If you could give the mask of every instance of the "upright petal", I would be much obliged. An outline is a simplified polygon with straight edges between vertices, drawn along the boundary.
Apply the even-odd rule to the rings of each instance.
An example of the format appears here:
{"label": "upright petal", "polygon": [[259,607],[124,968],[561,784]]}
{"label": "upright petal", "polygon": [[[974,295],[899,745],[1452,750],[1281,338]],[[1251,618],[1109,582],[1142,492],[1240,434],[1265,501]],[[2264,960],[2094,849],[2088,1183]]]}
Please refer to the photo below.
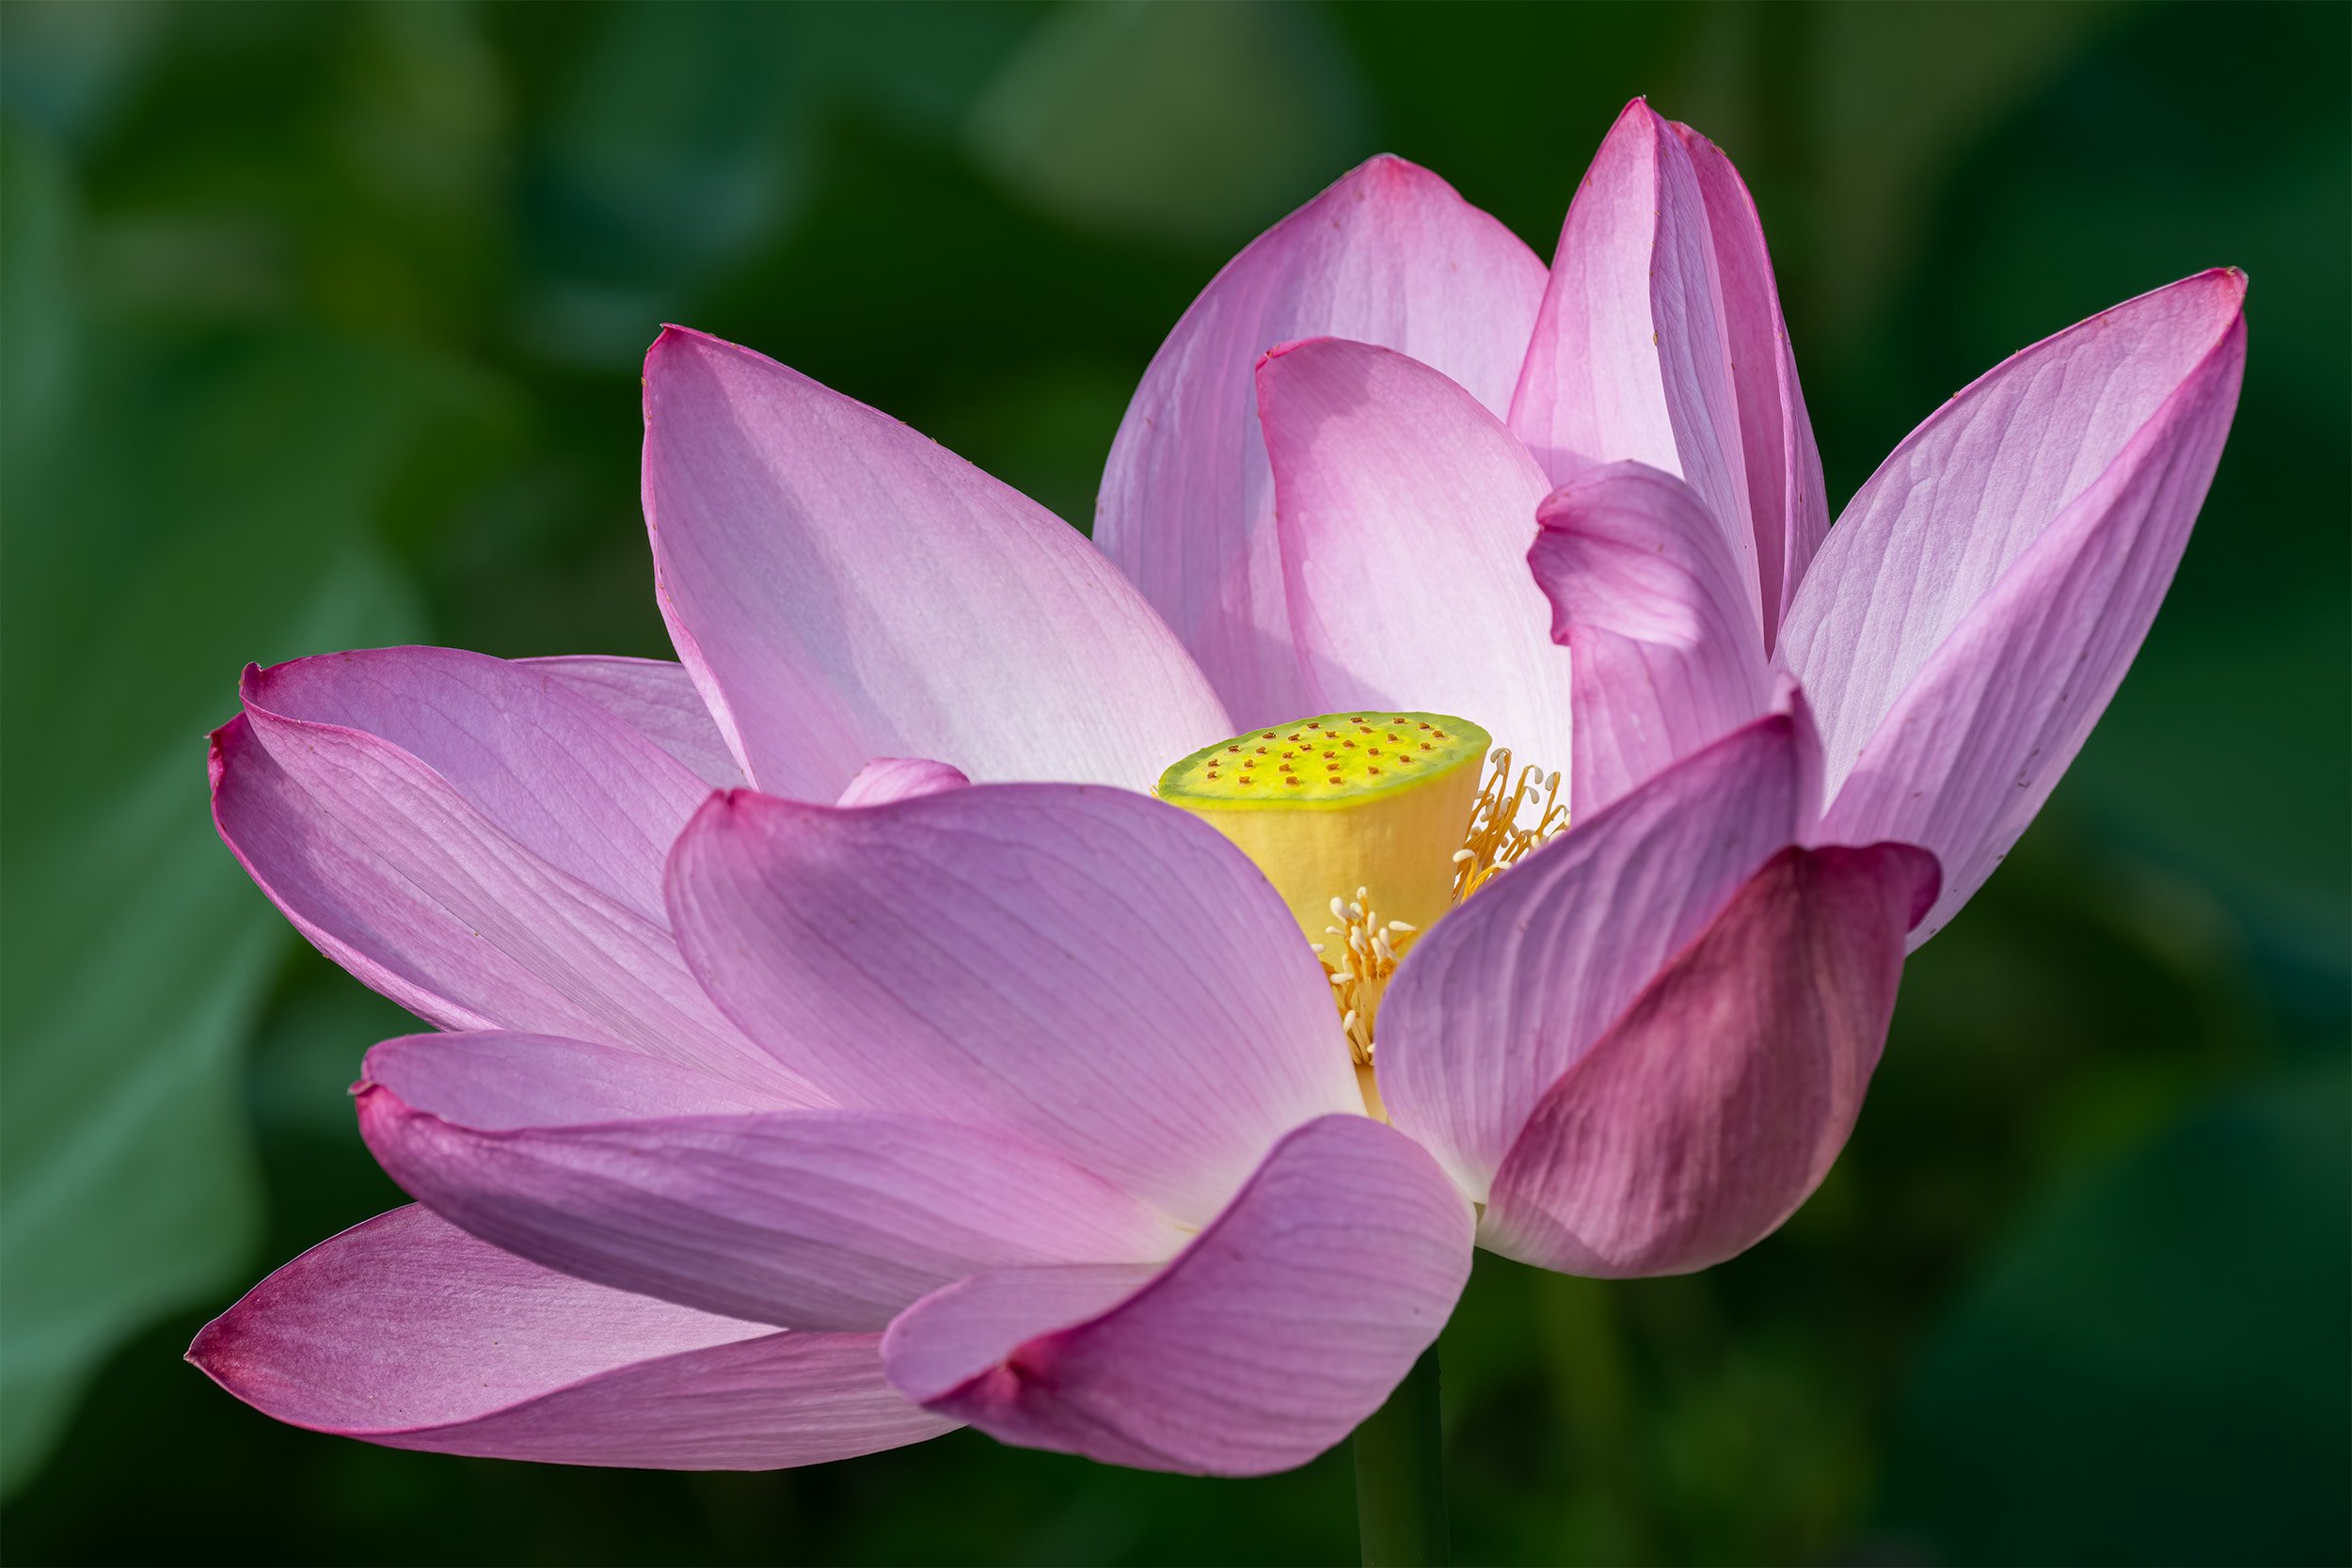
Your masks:
{"label": "upright petal", "polygon": [[[543,674],[458,655],[447,666],[470,679],[421,682],[404,695],[394,678],[405,657],[363,655],[302,662],[322,669],[251,674],[247,711],[215,734],[211,754],[215,817],[224,839],[262,889],[320,950],[411,1011],[449,1029],[506,1028],[609,1042],[762,1085],[803,1105],[813,1099],[718,1012],[681,962],[658,897],[645,908],[645,863],[659,869],[679,824],[708,790],[645,737]],[[381,725],[400,739],[371,733],[358,722]]]}
{"label": "upright petal", "polygon": [[1383,347],[1324,338],[1275,350],[1258,368],[1261,413],[1279,503],[1277,526],[1309,714],[1365,705],[1459,714],[1545,766],[1565,766],[1570,741],[1569,656],[1546,641],[1547,605],[1524,565],[1546,481],[1517,439],[1461,387],[1424,364]]}
{"label": "upright petal", "polygon": [[1760,864],[1804,832],[1812,736],[1801,711],[1762,719],[1662,772],[1508,871],[1438,923],[1410,949],[1380,1005],[1376,1058],[1379,1090],[1392,1123],[1428,1147],[1468,1193],[1483,1201],[1500,1165],[1546,1090],[1600,1037],[1668,958],[1704,928]]}
{"label": "upright petal", "polygon": [[925,758],[877,758],[868,762],[845,788],[835,804],[842,806],[875,805],[967,784],[970,781],[960,769]]}
{"label": "upright petal", "polygon": [[883,1108],[1009,1132],[1055,1150],[1189,1224],[1215,1214],[1279,1134],[1324,1113],[1362,1108],[1323,973],[1280,898],[1242,854],[1206,823],[1140,795],[1081,785],[976,785],[855,810],[816,807],[742,792],[714,798],[679,841],[671,868],[671,911],[690,962],[719,1003],[779,1059],[847,1105]]}
{"label": "upright petal", "polygon": [[1555,485],[1598,464],[1632,459],[1684,479],[1730,540],[1751,598],[1761,597],[1739,409],[1708,201],[1692,156],[1669,123],[1638,99],[1627,106],[1604,142],[1571,203],[1510,416],[1510,427],[1534,453]]}
{"label": "upright petal", "polygon": [[1239,727],[1283,721],[1316,709],[1298,686],[1274,522],[1274,489],[1261,437],[1251,371],[1265,351],[1301,338],[1328,335],[1391,347],[1437,369],[1498,415],[1507,407],[1545,283],[1542,264],[1521,241],[1431,172],[1385,155],[1362,165],[1248,246],[1216,277],[1173,329],[1139,384],[1111,451],[1097,510],[1095,540],[1162,613],[1207,672]]}
{"label": "upright petal", "polygon": [[1231,729],[1201,673],[1151,608],[1085,540],[1039,506],[898,421],[746,349],[671,327],[647,353],[644,496],[662,609],[677,648],[750,779],[766,791],[832,801],[871,756],[927,756],[987,779],[1066,779],[1147,787],[1168,760]]}
{"label": "upright petal", "polygon": [[1626,462],[1596,468],[1550,495],[1538,512],[1542,530],[1526,559],[1552,609],[1551,637],[1571,653],[1575,742],[1569,772],[1572,819],[1584,818],[1667,766],[1769,711],[1773,693],[1760,624],[1728,540],[1682,482],[1645,465]]}
{"label": "upright petal", "polygon": [[2216,470],[2244,370],[2243,275],[2216,270],[2123,304],[2019,354],[1965,389],[1909,436],[1856,496],[1818,558],[1789,614],[1780,656],[1819,706],[1832,801],[1823,834],[1842,843],[1897,838],[1932,849],[1944,866],[1943,893],[1914,943],[1948,920],[2024,832],[2112,695],[2153,619]]}
{"label": "upright petal", "polygon": [[1672,126],[1690,154],[1706,207],[1717,268],[1756,553],[1765,639],[1768,649],[1829,524],[1821,463],[1802,392],[1760,219],[1749,192],[1728,158],[1714,144],[1685,124]]}
{"label": "upright petal", "polygon": [[576,1276],[738,1318],[807,1329],[878,1329],[922,1294],[985,1268],[1028,1263],[1153,1261],[1174,1253],[1182,1233],[1132,1197],[1048,1152],[1005,1134],[929,1119],[866,1111],[774,1111],[608,1048],[539,1037],[437,1035],[389,1040],[371,1051],[358,1093],[360,1132],[389,1175],[437,1212],[498,1246]]}
{"label": "upright petal", "polygon": [[956,1424],[898,1396],[882,1378],[877,1336],[783,1333],[579,1281],[514,1258],[414,1206],[389,1212],[326,1242],[280,1269],[198,1335],[187,1357],[233,1395],[280,1421],[398,1448],[578,1465],[699,1469],[768,1469],[848,1458],[935,1436]]}
{"label": "upright petal", "polygon": [[1498,1171],[1480,1233],[1483,1245],[1555,1272],[1616,1277],[1692,1272],[1735,1256],[1777,1228],[1820,1183],[1850,1133],[1884,1041],[1902,966],[1904,934],[1936,895],[1933,857],[1910,846],[1883,844],[1865,848],[1783,849],[1747,882],[1704,934],[1664,970],[1623,1018],[1549,1088]]}
{"label": "upright petal", "polygon": [[604,656],[556,656],[517,660],[525,668],[543,672],[637,728],[714,788],[740,787],[748,783],[694,684],[690,673],[674,661]]}
{"label": "upright petal", "polygon": [[1333,1446],[1378,1408],[1442,1328],[1470,1273],[1470,1206],[1423,1150],[1394,1131],[1359,1116],[1311,1121],[1279,1143],[1233,1202],[1170,1265],[1147,1279],[1104,1270],[1011,1270],[977,1276],[920,1302],[892,1324],[883,1340],[888,1375],[909,1396],[1007,1441],[1125,1465],[1198,1474],[1257,1475],[1295,1466]]}

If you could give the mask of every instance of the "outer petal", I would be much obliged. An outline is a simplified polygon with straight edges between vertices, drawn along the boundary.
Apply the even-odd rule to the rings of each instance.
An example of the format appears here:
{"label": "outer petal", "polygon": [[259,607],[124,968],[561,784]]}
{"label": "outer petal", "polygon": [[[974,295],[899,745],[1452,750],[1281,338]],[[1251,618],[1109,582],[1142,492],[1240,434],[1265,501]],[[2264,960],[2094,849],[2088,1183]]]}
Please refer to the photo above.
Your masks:
{"label": "outer petal", "polygon": [[516,661],[528,669],[544,672],[641,731],[714,788],[739,787],[748,783],[685,667],[671,661],[604,656],[556,656]]}
{"label": "outer petal", "polygon": [[1606,1031],[1665,961],[1705,927],[1757,866],[1804,832],[1813,737],[1801,710],[1760,720],[1666,770],[1524,861],[1432,928],[1412,947],[1380,1005],[1377,1085],[1392,1123],[1428,1147],[1467,1192],[1483,1202],[1499,1167],[1545,1091]]}
{"label": "outer petal", "polygon": [[1274,488],[1261,439],[1250,372],[1267,349],[1322,334],[1390,346],[1437,369],[1498,415],[1507,406],[1545,282],[1542,264],[1521,241],[1431,172],[1385,155],[1359,166],[1248,246],[1218,274],[1176,326],[1147,370],[1111,450],[1093,531],[1100,546],[1155,605],[1206,670],[1240,727],[1285,721],[1314,710],[1292,667],[1290,625],[1273,525]]}
{"label": "outer petal", "polygon": [[1553,606],[1551,636],[1572,653],[1576,740],[1570,771],[1572,816],[1581,820],[1659,770],[1769,711],[1773,689],[1756,606],[1746,593],[1737,558],[1719,527],[1680,481],[1644,465],[1629,463],[1596,468],[1549,496],[1539,510],[1542,531],[1527,556],[1535,579]]}
{"label": "outer petal", "polygon": [[[702,1092],[662,1107],[670,1084],[630,1068],[612,1049],[540,1037],[425,1036],[390,1041],[371,1051],[358,1095],[359,1128],[386,1172],[438,1213],[499,1246],[576,1276],[736,1317],[807,1329],[877,1329],[919,1296],[977,1271],[1011,1263],[1152,1261],[1174,1253],[1182,1232],[1122,1192],[1036,1147],[991,1131],[866,1110],[749,1112]],[[544,1107],[515,1092],[520,1055],[532,1079],[550,1085]]]}
{"label": "outer petal", "polygon": [[646,356],[644,499],[662,610],[681,656],[752,781],[775,793],[830,801],[874,755],[933,756],[980,778],[1063,778],[1147,787],[1168,761],[1231,730],[1204,678],[1151,608],[1085,541],[1041,508],[894,420],[754,353],[699,334],[668,328]]}
{"label": "outer petal", "polygon": [[1554,483],[1564,483],[1595,464],[1633,459],[1683,478],[1726,532],[1752,598],[1761,599],[1740,424],[1707,198],[1692,155],[1668,123],[1638,98],[1622,112],[1581,184],[1565,223],[1546,295],[1510,414],[1510,427],[1533,451]]}
{"label": "outer petal", "polygon": [[1191,1473],[1257,1475],[1298,1465],[1337,1443],[1377,1408],[1442,1328],[1470,1273],[1470,1207],[1424,1152],[1401,1134],[1360,1116],[1313,1121],[1284,1138],[1229,1208],[1168,1268],[1143,1284],[1106,1271],[1011,1271],[977,1277],[918,1303],[884,1335],[884,1361],[893,1382],[912,1397],[1011,1443],[1079,1453],[1106,1462]]}
{"label": "outer petal", "polygon": [[1391,350],[1332,338],[1278,348],[1258,369],[1261,413],[1279,504],[1278,531],[1309,713],[1367,705],[1461,714],[1546,766],[1565,766],[1569,754],[1569,656],[1545,641],[1546,604],[1523,565],[1545,478],[1499,420],[1444,374]]}
{"label": "outer petal", "polygon": [[[477,706],[447,699],[474,727],[434,731],[427,703],[402,716],[380,701],[365,716],[397,729],[425,755],[344,723],[292,717],[261,705],[286,698],[293,684],[259,674],[248,710],[212,737],[215,818],[224,838],[262,889],[320,950],[411,1011],[452,1029],[509,1028],[605,1041],[718,1072],[814,1102],[719,1013],[683,966],[658,902],[644,911],[638,857],[659,857],[675,830],[655,814],[707,791],[635,731],[546,679],[484,660],[504,672]],[[288,704],[318,712],[316,682]]]}
{"label": "outer petal", "polygon": [[400,1448],[566,1464],[704,1469],[760,1469],[819,1463],[899,1446],[949,1431],[955,1423],[909,1403],[883,1382],[875,1336],[781,1333],[578,1281],[504,1254],[415,1206],[391,1212],[318,1245],[272,1275],[197,1336],[188,1358],[238,1398],[281,1421]]}
{"label": "outer petal", "polygon": [[845,807],[881,804],[967,784],[970,781],[961,770],[936,761],[915,758],[878,758],[868,762],[850,782],[834,803]]}
{"label": "outer petal", "polygon": [[2018,355],[1967,388],[1910,436],[1859,493],[1818,559],[1788,618],[1782,657],[1820,706],[1833,801],[1823,832],[1845,843],[1894,837],[1931,848],[1945,864],[1944,893],[1915,942],[1946,923],[2024,831],[2104,709],[2153,619],[2220,456],[2244,369],[2243,275],[2217,270],[2126,303]]}
{"label": "outer petal", "polygon": [[1901,972],[1904,934],[1936,895],[1933,857],[1908,845],[1882,844],[1866,848],[1786,849],[1766,863],[1691,947],[1674,960],[1619,1022],[1548,1091],[1496,1177],[1480,1240],[1501,1253],[1559,1272],[1613,1277],[1692,1272],[1732,1257],[1771,1233],[1812,1194],[1845,1144],[1883,1046]]}
{"label": "outer petal", "polygon": [[742,792],[715,798],[677,844],[671,871],[672,912],[690,961],[713,995],[763,1046],[841,1101],[1000,1129],[1043,1144],[1189,1223],[1216,1213],[1280,1133],[1321,1114],[1361,1108],[1321,970],[1280,899],[1238,850],[1204,823],[1139,795],[1083,786],[978,785],[853,811],[814,807]]}
{"label": "outer petal", "polygon": [[1690,154],[1704,200],[1719,279],[1756,555],[1766,643],[1770,646],[1789,603],[1829,526],[1821,462],[1804,405],[1762,227],[1753,199],[1728,158],[1714,144],[1685,124],[1671,126]]}

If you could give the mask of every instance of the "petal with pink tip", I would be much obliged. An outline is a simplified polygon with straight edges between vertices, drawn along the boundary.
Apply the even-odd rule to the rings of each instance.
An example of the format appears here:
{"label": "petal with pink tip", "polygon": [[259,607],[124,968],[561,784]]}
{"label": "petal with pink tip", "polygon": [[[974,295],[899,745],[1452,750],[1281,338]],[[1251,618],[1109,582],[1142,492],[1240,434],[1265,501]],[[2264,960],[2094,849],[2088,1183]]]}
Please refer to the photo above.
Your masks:
{"label": "petal with pink tip", "polygon": [[1684,479],[1731,542],[1751,597],[1760,600],[1741,430],[1708,203],[1692,154],[1668,122],[1637,98],[1621,113],[1580,185],[1567,215],[1508,422],[1557,485],[1597,464],[1635,460]]}
{"label": "petal with pink tip", "polygon": [[1470,1196],[1484,1202],[1495,1174],[1546,1090],[1600,1037],[1663,964],[1704,928],[1760,864],[1805,831],[1814,739],[1801,709],[1759,720],[1669,768],[1509,869],[1416,941],[1380,1003],[1376,1061],[1379,1090],[1392,1124],[1426,1145]]}
{"label": "petal with pink tip", "polygon": [[1729,159],[1713,143],[1685,124],[1672,126],[1691,155],[1707,212],[1717,267],[1756,553],[1766,645],[1774,643],[1783,616],[1830,525],[1820,457],[1805,408],[1763,230],[1753,198]]}
{"label": "petal with pink tip", "polygon": [[612,1049],[542,1037],[424,1036],[389,1041],[371,1052],[358,1094],[360,1131],[387,1173],[437,1212],[499,1246],[576,1276],[725,1315],[803,1329],[874,1330],[923,1294],[983,1269],[1030,1263],[1152,1261],[1173,1254],[1182,1232],[1127,1195],[1042,1149],[993,1131],[872,1111],[768,1111],[699,1085],[680,1085],[656,1063],[635,1069]]}
{"label": "petal with pink tip", "polygon": [[1215,1214],[1280,1133],[1323,1113],[1361,1108],[1322,970],[1282,902],[1251,863],[1213,828],[1171,807],[1126,791],[1067,785],[974,785],[873,807],[839,811],[741,792],[715,798],[678,841],[670,874],[672,915],[690,963],[719,1003],[780,1060],[846,1103],[1000,1129],[1053,1149],[1189,1224]]}
{"label": "petal with pink tip", "polygon": [[1545,639],[1548,610],[1524,563],[1546,485],[1542,473],[1498,419],[1441,372],[1390,349],[1332,338],[1278,348],[1259,367],[1260,410],[1279,502],[1277,528],[1306,698],[1304,713],[1370,705],[1460,714],[1543,767],[1565,766],[1570,741],[1570,657]]}
{"label": "petal with pink tip", "polygon": [[1231,726],[1202,674],[1149,605],[1086,541],[1041,507],[899,422],[744,348],[670,327],[646,356],[644,497],[662,610],[678,650],[751,780],[766,791],[831,801],[875,755],[932,756],[982,779],[1075,779],[1147,788],[1168,760],[1227,734]]}
{"label": "petal with pink tip", "polygon": [[1498,1172],[1481,1227],[1481,1244],[1526,1262],[1565,1273],[1613,1278],[1692,1272],[1736,1256],[1778,1227],[1818,1187],[1848,1138],[1884,1041],[1902,966],[1905,933],[1936,895],[1934,858],[1912,846],[1882,844],[1864,848],[1783,849],[1745,884],[1702,936],[1667,966],[1623,1018],[1549,1089]]}
{"label": "petal with pink tip", "polygon": [[527,669],[544,672],[641,731],[713,788],[739,787],[748,783],[688,672],[675,661],[604,656],[553,656],[516,661]]}
{"label": "petal with pink tip", "polygon": [[1593,469],[1548,497],[1538,511],[1541,531],[1526,557],[1552,609],[1551,637],[1571,655],[1575,741],[1569,771],[1572,818],[1581,820],[1660,770],[1768,711],[1773,692],[1759,623],[1727,539],[1681,481],[1644,465],[1626,462]]}
{"label": "petal with pink tip", "polygon": [[1946,924],[2025,831],[2119,685],[2170,582],[2225,442],[2244,368],[2243,275],[2217,270],[2137,298],[2021,353],[1964,390],[1911,435],[1856,496],[1817,559],[1787,622],[1781,657],[1819,705],[1832,798],[1823,835],[1849,844],[1890,837],[1925,846],[1944,863],[1944,891],[1913,944]]}
{"label": "petal with pink tip", "polygon": [[1542,264],[1521,241],[1431,172],[1389,155],[1365,163],[1248,245],[1216,277],[1169,334],[1138,387],[1110,452],[1093,530],[1099,545],[1162,612],[1208,673],[1240,727],[1290,721],[1315,709],[1297,683],[1274,519],[1275,491],[1261,436],[1251,373],[1263,354],[1281,343],[1323,334],[1388,346],[1437,369],[1498,415],[1507,407],[1545,283]]}
{"label": "petal with pink tip", "polygon": [[784,1333],[585,1283],[511,1257],[413,1205],[380,1216],[322,1243],[278,1270],[198,1335],[187,1358],[237,1398],[282,1422],[398,1448],[574,1465],[693,1469],[765,1469],[827,1462],[921,1441],[957,1424],[904,1400],[883,1380],[876,1335]]}
{"label": "petal with pink tip", "polygon": [[1011,1270],[975,1277],[914,1305],[883,1336],[887,1374],[909,1397],[1009,1442],[1152,1469],[1240,1477],[1291,1468],[1331,1448],[1377,1409],[1443,1327],[1469,1275],[1471,1208],[1423,1150],[1394,1131],[1359,1115],[1312,1121],[1281,1140],[1232,1204],[1168,1267],[1147,1279],[1111,1270]]}
{"label": "petal with pink tip", "polygon": [[[484,660],[503,674],[466,702],[446,689],[399,714],[388,697],[342,708],[320,702],[322,682],[253,677],[247,711],[215,734],[211,754],[215,817],[223,837],[260,886],[321,951],[409,1010],[451,1029],[509,1028],[613,1043],[764,1086],[802,1104],[818,1102],[722,1016],[684,967],[659,902],[644,911],[641,860],[663,858],[666,812],[708,791],[644,736],[544,677]],[[299,711],[383,723],[424,753],[333,718],[295,718],[262,705],[265,697]],[[436,730],[436,715],[466,720]]]}
{"label": "petal with pink tip", "polygon": [[966,785],[970,781],[961,770],[939,762],[917,758],[877,758],[868,762],[845,788],[835,804],[843,807],[875,805]]}

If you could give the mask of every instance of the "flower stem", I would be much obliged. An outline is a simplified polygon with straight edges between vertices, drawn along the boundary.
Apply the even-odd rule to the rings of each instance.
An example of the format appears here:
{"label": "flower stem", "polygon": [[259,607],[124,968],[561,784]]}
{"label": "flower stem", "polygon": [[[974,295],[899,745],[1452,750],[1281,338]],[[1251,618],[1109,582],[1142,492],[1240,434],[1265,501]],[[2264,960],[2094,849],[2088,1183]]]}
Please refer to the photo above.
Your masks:
{"label": "flower stem", "polygon": [[1362,1560],[1367,1568],[1439,1568],[1450,1561],[1439,1401],[1438,1352],[1434,1344],[1421,1358],[1384,1405],[1358,1428],[1352,1439],[1358,1494],[1358,1513]]}

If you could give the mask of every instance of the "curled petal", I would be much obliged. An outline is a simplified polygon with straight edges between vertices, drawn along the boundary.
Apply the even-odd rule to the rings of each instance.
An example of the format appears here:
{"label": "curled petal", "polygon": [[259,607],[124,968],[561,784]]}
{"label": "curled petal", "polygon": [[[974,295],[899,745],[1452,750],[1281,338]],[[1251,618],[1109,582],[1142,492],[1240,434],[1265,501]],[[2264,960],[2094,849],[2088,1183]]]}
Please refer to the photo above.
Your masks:
{"label": "curled petal", "polygon": [[1557,1272],[1613,1277],[1686,1273],[1729,1259],[1776,1229],[1818,1186],[1847,1140],[1883,1044],[1902,966],[1904,934],[1936,896],[1934,859],[1911,846],[1883,844],[1865,848],[1784,849],[1750,879],[1701,937],[1661,974],[1622,1019],[1549,1089],[1498,1172],[1480,1234],[1485,1246]]}
{"label": "curled petal", "polygon": [[1280,1142],[1228,1209],[1163,1271],[1014,1270],[980,1275],[915,1304],[883,1337],[888,1375],[911,1398],[1008,1441],[1143,1467],[1203,1474],[1253,1475],[1292,1467],[1328,1449],[1376,1410],[1442,1328],[1469,1274],[1471,1212],[1464,1197],[1412,1141],[1364,1117],[1333,1117],[1307,1124]]}
{"label": "curled petal", "polygon": [[645,360],[644,503],[662,608],[675,644],[748,777],[766,791],[832,801],[872,756],[936,757],[978,778],[1073,779],[1147,787],[1169,758],[1215,739],[1231,727],[1204,678],[1153,610],[1086,541],[1041,508],[898,421],[750,351],[674,327],[655,342]]}
{"label": "curled petal", "polygon": [[878,758],[868,762],[844,790],[835,804],[846,807],[882,804],[967,784],[970,781],[960,769],[929,759],[910,758]]}
{"label": "curled petal", "polygon": [[322,1243],[280,1269],[198,1335],[187,1358],[236,1397],[279,1421],[403,1449],[579,1465],[692,1469],[766,1469],[834,1461],[926,1439],[956,1424],[902,1399],[883,1380],[876,1335],[784,1333],[581,1282],[512,1257],[414,1206],[389,1212]]}
{"label": "curled petal", "polygon": [[1285,721],[1315,709],[1298,685],[1274,522],[1274,492],[1250,376],[1262,355],[1279,344],[1323,334],[1390,347],[1435,368],[1496,414],[1506,408],[1544,285],[1543,265],[1519,239],[1425,168],[1385,155],[1362,165],[1250,245],[1217,275],[1169,334],[1140,383],[1112,448],[1097,511],[1094,537],[1194,651],[1240,726]]}

